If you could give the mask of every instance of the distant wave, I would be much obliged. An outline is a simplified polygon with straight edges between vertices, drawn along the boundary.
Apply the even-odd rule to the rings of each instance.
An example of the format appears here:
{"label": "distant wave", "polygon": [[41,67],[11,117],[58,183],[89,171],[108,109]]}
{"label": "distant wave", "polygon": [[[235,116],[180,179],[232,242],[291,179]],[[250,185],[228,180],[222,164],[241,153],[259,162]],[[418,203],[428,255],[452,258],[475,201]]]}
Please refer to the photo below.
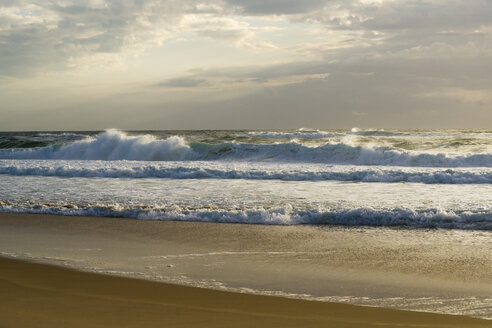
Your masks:
{"label": "distant wave", "polygon": [[325,210],[321,209],[303,210],[297,210],[288,205],[276,208],[226,209],[215,208],[211,206],[199,208],[173,206],[156,208],[150,206],[134,207],[126,207],[122,204],[108,205],[86,205],[45,203],[39,204],[19,204],[0,202],[0,212],[38,213],[49,214],[124,217],[153,220],[166,220],[232,223],[278,225],[318,224],[323,225],[366,226],[403,226],[425,228],[492,230],[492,213],[485,211],[481,212],[461,211],[445,211],[438,209],[415,210],[402,208],[385,209],[376,209],[369,207],[350,209],[341,209]]}
{"label": "distant wave", "polygon": [[356,135],[369,136],[392,136],[406,134],[399,131],[389,131],[382,129],[362,129],[355,127],[351,129],[350,134]]}
{"label": "distant wave", "polygon": [[343,134],[341,133],[327,132],[315,130],[315,131],[310,130],[304,131],[306,130],[296,130],[298,131],[290,132],[264,131],[253,131],[242,134],[239,134],[239,136],[251,137],[266,138],[289,139],[323,139],[343,136]]}
{"label": "distant wave", "polygon": [[349,142],[327,143],[320,146],[309,146],[294,142],[270,144],[250,144],[231,142],[217,144],[197,143],[187,143],[183,137],[173,136],[166,139],[159,139],[150,135],[129,136],[118,130],[109,130],[95,137],[90,137],[64,145],[53,145],[45,147],[28,149],[6,149],[0,150],[0,159],[56,159],[79,160],[107,160],[169,161],[218,160],[284,162],[368,165],[440,167],[492,167],[492,153],[435,153],[407,151],[386,146],[362,146],[354,145]]}
{"label": "distant wave", "polygon": [[373,129],[362,129],[354,127],[349,132],[343,133],[346,135],[370,136],[375,137],[395,137],[422,138],[426,138],[430,139],[435,138],[450,138],[448,137],[457,138],[488,138],[492,137],[492,134],[490,130],[467,130],[469,131],[461,130],[395,130]]}
{"label": "distant wave", "polygon": [[373,129],[365,130],[357,128],[352,128],[350,131],[344,132],[322,131],[322,130],[302,128],[294,131],[252,131],[239,135],[242,136],[253,137],[268,138],[291,139],[324,139],[336,137],[340,137],[353,135],[360,136],[404,136],[410,134],[399,131],[388,131],[380,129],[372,130]]}
{"label": "distant wave", "polygon": [[57,143],[59,144],[65,142],[72,142],[75,140],[85,138],[86,136],[74,133],[70,133],[41,133],[16,136],[12,135],[6,135],[0,136],[0,149],[9,149],[13,150],[18,149],[22,149],[37,148],[46,147]]}
{"label": "distant wave", "polygon": [[[49,146],[50,142],[35,140],[30,139],[26,138],[27,139],[21,139],[13,137],[4,137],[0,138],[0,149],[16,149],[22,148],[26,149],[38,147],[44,147]],[[4,151],[0,151],[0,153],[5,152],[9,152],[8,150]]]}
{"label": "distant wave", "polygon": [[146,178],[197,179],[248,179],[252,180],[271,179],[290,181],[321,181],[326,180],[364,182],[380,182],[389,183],[406,182],[432,184],[485,184],[492,183],[492,169],[486,168],[457,168],[451,169],[360,166],[350,166],[346,165],[330,166],[317,164],[295,165],[276,163],[256,163],[200,162],[170,162],[94,161],[89,163],[82,161],[32,160],[0,160],[0,174],[19,176],[53,176],[57,177]]}
{"label": "distant wave", "polygon": [[68,132],[64,132],[62,133],[38,133],[34,136],[39,137],[83,137],[85,136],[80,134]]}

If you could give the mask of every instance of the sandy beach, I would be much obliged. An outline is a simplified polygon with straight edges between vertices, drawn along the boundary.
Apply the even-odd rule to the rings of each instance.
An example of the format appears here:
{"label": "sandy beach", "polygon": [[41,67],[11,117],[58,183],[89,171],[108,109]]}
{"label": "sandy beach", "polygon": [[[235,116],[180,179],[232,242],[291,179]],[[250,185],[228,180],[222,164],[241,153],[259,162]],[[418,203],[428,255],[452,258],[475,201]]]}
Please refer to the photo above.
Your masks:
{"label": "sandy beach", "polygon": [[58,267],[0,258],[0,327],[53,327],[57,326],[74,327],[155,327],[169,326],[176,327],[361,327],[490,327],[490,321],[464,317],[356,306],[323,302],[317,302],[225,292],[132,279],[80,272]]}
{"label": "sandy beach", "polygon": [[[380,325],[459,327],[490,326],[490,321],[475,320],[464,316],[430,314],[382,309],[387,308],[465,315],[486,318],[490,318],[490,232],[477,231],[299,226],[267,226],[143,220],[2,213],[0,217],[0,239],[2,286],[2,327],[52,326],[56,320],[63,320],[70,326],[135,326],[170,323],[174,326],[276,326],[313,326],[354,327]],[[361,307],[338,303],[346,303],[371,306]]]}

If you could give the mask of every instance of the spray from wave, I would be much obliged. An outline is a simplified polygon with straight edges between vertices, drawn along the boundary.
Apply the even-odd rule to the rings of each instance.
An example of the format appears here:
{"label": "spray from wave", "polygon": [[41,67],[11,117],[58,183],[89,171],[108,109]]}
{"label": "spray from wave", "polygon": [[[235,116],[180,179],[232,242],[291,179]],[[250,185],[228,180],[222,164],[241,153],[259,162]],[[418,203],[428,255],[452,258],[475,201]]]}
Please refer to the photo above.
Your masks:
{"label": "spray from wave", "polygon": [[150,220],[168,220],[250,224],[273,225],[291,225],[306,224],[329,225],[361,226],[403,226],[423,228],[465,229],[492,230],[492,220],[488,211],[479,212],[452,210],[445,211],[435,208],[420,210],[409,209],[405,208],[379,209],[369,207],[349,209],[297,209],[288,204],[282,207],[266,208],[233,208],[225,209],[212,206],[196,207],[187,206],[181,207],[177,205],[167,206],[127,206],[120,204],[69,204],[45,203],[41,204],[4,202],[0,202],[0,212],[7,212],[30,213],[85,216],[125,217]]}
{"label": "spray from wave", "polygon": [[120,131],[114,129],[110,129],[101,134],[96,137],[90,137],[65,145],[52,145],[47,147],[21,150],[16,149],[4,150],[0,151],[0,158],[9,159],[58,159],[105,160],[109,161],[114,160],[138,160],[161,161],[193,159],[196,155],[185,142],[182,138],[175,136],[170,137],[164,140],[160,140],[155,137],[150,135],[130,136]]}
{"label": "spray from wave", "polygon": [[267,162],[280,162],[366,165],[440,167],[492,167],[492,153],[439,153],[408,151],[388,146],[368,145],[356,145],[350,136],[342,138],[340,142],[330,142],[317,146],[310,146],[294,141],[283,143],[263,144],[228,142],[213,144],[198,142],[187,143],[184,138],[177,136],[171,136],[165,139],[160,139],[151,135],[144,135],[132,136],[120,131],[111,129],[95,137],[90,137],[63,145],[52,145],[45,147],[26,149],[8,149],[0,150],[0,159],[54,159],[77,160],[103,160],[107,161],[122,160],[147,161],[191,161],[202,160],[206,161],[223,160]]}
{"label": "spray from wave", "polygon": [[277,163],[206,161],[152,162],[146,161],[93,161],[59,160],[0,160],[0,174],[15,176],[36,176],[100,178],[158,178],[181,179],[234,179],[257,180],[312,181],[348,181],[352,182],[393,183],[405,182],[431,184],[492,184],[492,168],[438,168],[375,166],[332,165],[319,164]]}

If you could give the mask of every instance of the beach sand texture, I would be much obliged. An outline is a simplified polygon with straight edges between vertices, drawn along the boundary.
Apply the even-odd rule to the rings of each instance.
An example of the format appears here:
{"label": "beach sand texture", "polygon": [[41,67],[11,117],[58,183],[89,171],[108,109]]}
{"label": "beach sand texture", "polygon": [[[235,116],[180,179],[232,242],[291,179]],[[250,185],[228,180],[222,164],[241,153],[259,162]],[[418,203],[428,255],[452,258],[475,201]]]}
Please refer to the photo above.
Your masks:
{"label": "beach sand texture", "polygon": [[[0,261],[1,286],[0,327],[51,327],[63,325],[69,327],[124,327],[159,326],[180,327],[201,326],[248,327],[255,326],[276,327],[374,327],[491,327],[492,321],[472,319],[468,317],[382,309],[388,307],[417,310],[427,310],[421,303],[411,304],[412,297],[420,301],[426,295],[437,296],[433,302],[444,301],[435,312],[469,307],[470,315],[486,317],[490,316],[490,255],[487,251],[490,241],[490,232],[440,230],[298,226],[269,226],[138,220],[129,219],[16,214],[0,213],[0,250],[5,258]],[[340,298],[323,298],[322,295],[360,295],[349,303],[378,306],[371,307],[244,294],[192,287],[202,286],[230,291],[265,293],[265,289],[285,291],[276,295],[300,297],[303,292],[311,295],[310,299],[336,300]],[[374,297],[374,303],[362,303],[363,295]],[[175,282],[189,286],[179,286],[162,282]],[[409,304],[390,304],[404,301]],[[454,303],[459,298],[462,305]],[[477,304],[467,303],[467,298]]]}
{"label": "beach sand texture", "polygon": [[168,327],[443,327],[490,327],[490,321],[466,317],[404,311],[321,302],[308,301],[225,292],[132,279],[80,272],[58,267],[1,258],[0,263],[0,327]]}

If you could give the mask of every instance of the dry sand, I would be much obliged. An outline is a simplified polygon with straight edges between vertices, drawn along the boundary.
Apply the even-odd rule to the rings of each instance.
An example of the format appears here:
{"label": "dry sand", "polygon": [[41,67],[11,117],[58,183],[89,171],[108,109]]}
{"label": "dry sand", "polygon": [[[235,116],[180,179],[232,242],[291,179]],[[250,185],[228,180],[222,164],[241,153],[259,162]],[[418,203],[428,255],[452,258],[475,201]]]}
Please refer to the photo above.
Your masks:
{"label": "dry sand", "polygon": [[442,327],[491,327],[491,321],[466,317],[404,311],[321,302],[308,301],[225,292],[139,280],[80,272],[58,267],[9,259],[0,258],[0,327],[198,327]]}

